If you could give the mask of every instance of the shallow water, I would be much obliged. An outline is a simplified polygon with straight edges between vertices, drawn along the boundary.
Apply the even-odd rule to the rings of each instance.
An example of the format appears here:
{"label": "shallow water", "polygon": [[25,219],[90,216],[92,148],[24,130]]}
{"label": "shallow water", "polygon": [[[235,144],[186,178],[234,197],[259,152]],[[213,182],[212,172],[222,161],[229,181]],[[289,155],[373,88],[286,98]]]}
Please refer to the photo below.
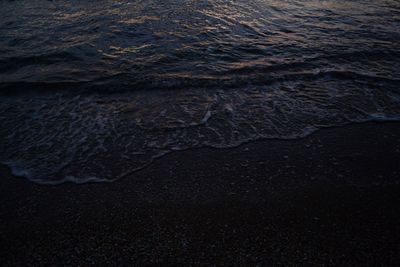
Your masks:
{"label": "shallow water", "polygon": [[0,161],[10,166],[15,174],[39,183],[57,184],[68,181],[77,183],[114,181],[151,164],[152,160],[172,151],[206,146],[233,147],[242,143],[263,138],[293,139],[302,137],[320,128],[373,120],[400,120],[400,3],[396,1],[290,1],[166,0],[144,0],[140,1],[97,1],[92,3],[64,1],[0,1]]}

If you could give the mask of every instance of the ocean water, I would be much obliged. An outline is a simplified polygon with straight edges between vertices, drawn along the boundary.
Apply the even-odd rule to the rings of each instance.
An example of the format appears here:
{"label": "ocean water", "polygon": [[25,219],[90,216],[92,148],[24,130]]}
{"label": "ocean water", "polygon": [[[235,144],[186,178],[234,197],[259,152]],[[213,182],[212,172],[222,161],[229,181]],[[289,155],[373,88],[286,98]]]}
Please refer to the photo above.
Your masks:
{"label": "ocean water", "polygon": [[375,120],[400,120],[400,2],[393,0],[350,1],[322,0],[281,1],[275,0],[224,0],[50,1],[0,1],[0,163],[10,166],[14,174],[42,184],[109,182],[128,176],[133,179],[135,172],[151,164],[153,160],[173,151],[209,146],[220,148],[233,147],[249,141],[269,138],[290,139],[301,138],[321,128]]}

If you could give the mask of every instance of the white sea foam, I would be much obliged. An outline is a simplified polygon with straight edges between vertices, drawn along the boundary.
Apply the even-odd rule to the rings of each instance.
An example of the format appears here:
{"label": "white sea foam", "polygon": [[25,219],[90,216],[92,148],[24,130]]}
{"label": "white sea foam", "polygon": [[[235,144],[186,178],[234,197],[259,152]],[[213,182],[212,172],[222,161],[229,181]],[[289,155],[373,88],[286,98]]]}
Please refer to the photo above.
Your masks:
{"label": "white sea foam", "polygon": [[[315,82],[310,82],[309,86],[313,91],[307,93],[307,98],[300,97],[303,89],[293,82],[287,82],[288,90],[282,89],[283,85],[268,88],[256,87],[244,88],[240,90],[171,91],[160,99],[157,92],[150,92],[145,94],[141,92],[116,95],[93,95],[77,97],[69,94],[60,94],[56,95],[44,94],[37,97],[9,96],[0,102],[1,121],[4,127],[0,129],[0,146],[3,152],[0,156],[0,160],[11,168],[13,175],[25,177],[36,183],[53,185],[65,183],[86,183],[111,182],[129,175],[149,165],[154,160],[172,151],[203,147],[227,148],[235,147],[247,142],[263,139],[293,139],[305,137],[320,128],[342,125],[354,122],[400,120],[400,107],[397,103],[374,101],[374,94],[382,94],[379,90],[365,90],[355,87],[347,90],[347,83],[334,82],[335,94],[331,94],[324,88],[314,88]],[[373,100],[361,102],[355,100],[364,98]],[[349,93],[351,97],[343,101]],[[194,96],[194,100],[187,100]]]}

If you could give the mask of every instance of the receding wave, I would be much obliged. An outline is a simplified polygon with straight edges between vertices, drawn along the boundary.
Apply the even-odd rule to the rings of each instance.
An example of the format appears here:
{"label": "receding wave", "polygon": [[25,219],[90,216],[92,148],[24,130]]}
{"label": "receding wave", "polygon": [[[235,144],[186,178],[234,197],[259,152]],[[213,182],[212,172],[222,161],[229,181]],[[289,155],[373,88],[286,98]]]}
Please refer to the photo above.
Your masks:
{"label": "receding wave", "polygon": [[321,128],[368,121],[400,120],[400,37],[398,17],[399,1],[284,1],[180,0],[112,1],[105,0],[94,3],[61,1],[53,2],[34,1],[0,2],[0,163],[8,165],[14,174],[42,184],[109,182],[128,176],[150,165],[154,160],[172,151],[203,147],[229,148],[258,139],[292,139],[301,138]]}
{"label": "receding wave", "polygon": [[184,90],[154,90],[146,92],[141,91],[109,95],[105,94],[44,93],[36,95],[2,96],[0,105],[1,137],[0,147],[2,152],[0,160],[12,167],[15,173],[40,183],[112,181],[123,177],[147,166],[155,159],[172,151],[207,146],[223,148],[236,146],[248,141],[269,138],[291,139],[303,137],[319,128],[372,120],[400,120],[400,97],[397,86],[388,84],[378,85],[344,80],[332,79],[323,82],[316,80],[279,83],[268,86],[255,86],[243,87],[239,90],[188,88]]}

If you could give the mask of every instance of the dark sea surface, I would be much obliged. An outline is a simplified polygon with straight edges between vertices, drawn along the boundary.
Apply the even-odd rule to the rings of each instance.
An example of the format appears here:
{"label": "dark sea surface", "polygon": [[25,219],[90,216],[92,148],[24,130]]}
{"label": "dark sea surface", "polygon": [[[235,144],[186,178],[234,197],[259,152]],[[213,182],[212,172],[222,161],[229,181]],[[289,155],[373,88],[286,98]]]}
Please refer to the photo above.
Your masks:
{"label": "dark sea surface", "polygon": [[233,147],[249,141],[261,139],[294,139],[303,137],[320,128],[369,121],[400,120],[400,2],[379,0],[365,1],[347,1],[191,0],[95,1],[31,1],[0,1],[0,162],[11,167],[14,174],[44,184],[99,182],[109,182],[129,175],[149,165],[155,159],[172,151],[209,146],[221,148]]}

